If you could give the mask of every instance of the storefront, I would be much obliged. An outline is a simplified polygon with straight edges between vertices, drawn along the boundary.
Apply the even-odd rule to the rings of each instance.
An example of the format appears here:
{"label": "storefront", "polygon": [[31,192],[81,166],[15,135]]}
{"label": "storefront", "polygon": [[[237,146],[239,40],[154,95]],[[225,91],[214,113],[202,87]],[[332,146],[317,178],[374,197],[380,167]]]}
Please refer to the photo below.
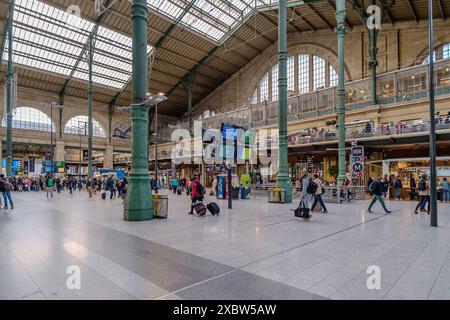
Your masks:
{"label": "storefront", "polygon": [[[387,176],[392,180],[399,176],[403,184],[401,196],[402,199],[410,199],[410,182],[413,177],[418,186],[419,179],[424,175],[430,176],[429,165],[429,159],[425,158],[412,158],[406,159],[391,159],[372,161],[368,163],[372,178],[376,178],[377,175],[382,174],[383,176]],[[450,180],[450,157],[437,157],[438,199],[441,199],[441,187],[440,187],[444,177]],[[390,196],[392,199],[394,190],[390,190]]]}

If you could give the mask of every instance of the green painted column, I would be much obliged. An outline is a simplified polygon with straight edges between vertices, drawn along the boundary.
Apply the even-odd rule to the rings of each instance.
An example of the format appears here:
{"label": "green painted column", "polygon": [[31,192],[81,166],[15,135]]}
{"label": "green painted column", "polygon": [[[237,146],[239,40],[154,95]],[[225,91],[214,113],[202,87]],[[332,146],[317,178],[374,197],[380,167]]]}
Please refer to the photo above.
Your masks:
{"label": "green painted column", "polygon": [[[377,102],[377,69],[378,63],[377,58],[378,48],[377,44],[378,30],[375,28],[368,30],[369,34],[369,66],[371,73],[371,104],[376,106]],[[371,5],[376,5],[376,0],[371,0]]]}
{"label": "green painted column", "polygon": [[133,0],[132,9],[133,44],[132,55],[133,62],[132,67],[132,104],[131,109],[132,131],[132,161],[131,170],[128,180],[129,184],[124,209],[124,219],[131,221],[139,221],[153,219],[153,207],[148,170],[148,112],[148,108],[145,104],[148,85],[147,33],[148,21],[148,10],[146,0]]}
{"label": "green painted column", "polygon": [[285,199],[286,203],[292,203],[292,193],[290,179],[288,169],[288,156],[287,133],[287,55],[287,0],[279,0],[279,28],[278,32],[279,48],[279,68],[278,77],[279,99],[279,170],[277,182],[279,188],[286,190],[286,195]]}
{"label": "green painted column", "polygon": [[193,81],[194,83],[193,76],[190,74],[189,73],[186,83],[188,94],[188,113],[189,131],[192,138],[193,136],[193,127],[192,108],[192,97]]}
{"label": "green painted column", "polygon": [[346,30],[345,23],[346,12],[345,5],[345,0],[337,0],[336,13],[337,28],[336,29],[338,36],[338,149],[338,184],[339,186],[346,178],[346,172],[345,127],[345,99],[346,95],[345,88],[345,34]]}
{"label": "green painted column", "polygon": [[112,134],[113,136],[112,127],[112,123],[114,112],[115,107],[114,103],[110,103],[108,107],[108,140],[110,144],[112,141]]}
{"label": "green painted column", "polygon": [[88,87],[88,176],[91,177],[93,176],[92,157],[92,148],[93,126],[93,93],[92,70],[93,59],[94,43],[94,39],[92,35],[89,39],[88,58],[88,76],[89,80]]}
{"label": "green painted column", "polygon": [[8,33],[8,54],[7,77],[7,135],[6,158],[6,174],[9,178],[12,174],[13,151],[12,132],[12,114],[14,102],[14,81],[13,58],[13,16],[15,1],[11,0],[9,9],[8,18],[7,35]]}

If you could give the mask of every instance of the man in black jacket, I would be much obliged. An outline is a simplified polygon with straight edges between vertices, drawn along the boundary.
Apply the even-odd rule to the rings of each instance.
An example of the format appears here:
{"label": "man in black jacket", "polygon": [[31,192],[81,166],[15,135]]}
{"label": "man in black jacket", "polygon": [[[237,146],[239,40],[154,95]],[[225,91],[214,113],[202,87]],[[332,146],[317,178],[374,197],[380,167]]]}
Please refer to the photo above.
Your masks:
{"label": "man in black jacket", "polygon": [[373,196],[373,198],[368,208],[368,213],[373,213],[371,210],[372,206],[376,203],[377,199],[381,204],[386,213],[392,213],[386,207],[385,203],[382,197],[383,192],[384,190],[383,181],[383,177],[381,174],[378,179],[373,181],[371,186],[369,187],[370,191]]}

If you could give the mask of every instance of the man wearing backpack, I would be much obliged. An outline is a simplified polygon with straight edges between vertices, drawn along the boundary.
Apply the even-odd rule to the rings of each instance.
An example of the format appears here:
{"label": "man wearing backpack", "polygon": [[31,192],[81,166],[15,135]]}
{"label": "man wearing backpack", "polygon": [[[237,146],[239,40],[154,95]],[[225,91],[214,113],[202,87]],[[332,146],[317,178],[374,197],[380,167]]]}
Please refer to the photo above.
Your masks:
{"label": "man wearing backpack", "polygon": [[191,189],[190,193],[191,197],[191,209],[189,213],[189,214],[193,214],[194,207],[194,203],[198,201],[203,201],[204,197],[205,191],[204,187],[200,184],[200,180],[196,176],[191,183],[190,186]]}
{"label": "man wearing backpack", "polygon": [[[430,195],[430,190],[429,185],[427,179],[428,179],[426,175],[423,175],[418,185],[419,197],[419,202],[416,207],[414,211],[415,214],[418,214],[419,207],[421,212],[427,212],[428,215],[430,212],[430,203],[429,199]],[[428,202],[427,210],[425,210],[425,206]]]}
{"label": "man wearing backpack", "polygon": [[0,192],[2,192],[2,194],[4,201],[4,208],[2,209],[8,209],[8,199],[9,201],[11,210],[12,209],[14,209],[14,205],[12,200],[10,191],[13,190],[13,185],[6,179],[4,174],[0,174]]}
{"label": "man wearing backpack", "polygon": [[374,180],[370,186],[369,187],[369,191],[372,196],[373,194],[373,198],[368,208],[368,213],[374,213],[370,210],[376,202],[378,200],[381,204],[386,213],[392,213],[386,207],[385,203],[382,196],[384,192],[383,176],[381,174],[378,179]]}
{"label": "man wearing backpack", "polygon": [[303,213],[302,218],[309,219],[310,217],[309,211],[311,210],[311,202],[317,190],[317,184],[316,184],[308,178],[307,173],[304,169],[301,173],[301,182],[300,201],[299,208],[303,208]]}

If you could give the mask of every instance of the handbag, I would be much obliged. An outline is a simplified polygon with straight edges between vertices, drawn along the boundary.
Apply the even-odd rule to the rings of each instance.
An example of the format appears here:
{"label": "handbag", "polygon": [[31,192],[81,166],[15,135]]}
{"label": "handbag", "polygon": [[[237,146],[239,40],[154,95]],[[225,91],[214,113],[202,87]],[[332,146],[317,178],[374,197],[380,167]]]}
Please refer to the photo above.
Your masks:
{"label": "handbag", "polygon": [[306,218],[306,219],[310,217],[309,210],[309,209],[304,206],[304,202],[303,199],[302,199],[297,209],[295,209],[294,213],[295,217]]}

